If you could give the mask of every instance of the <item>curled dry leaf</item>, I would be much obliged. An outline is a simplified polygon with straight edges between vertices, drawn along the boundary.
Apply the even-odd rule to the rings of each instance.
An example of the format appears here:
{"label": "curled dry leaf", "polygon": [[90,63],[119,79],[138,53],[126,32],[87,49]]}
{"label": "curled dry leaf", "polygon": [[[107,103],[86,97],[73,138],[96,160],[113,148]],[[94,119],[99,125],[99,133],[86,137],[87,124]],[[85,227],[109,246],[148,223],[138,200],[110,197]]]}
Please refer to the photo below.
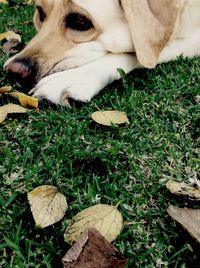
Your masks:
{"label": "curled dry leaf", "polygon": [[0,33],[0,40],[1,42],[4,38],[5,39],[9,41],[11,39],[15,39],[19,41],[20,43],[21,41],[21,36],[20,35],[15,33],[16,32],[10,31],[6,31],[8,32]]}
{"label": "curled dry leaf", "polygon": [[8,93],[8,94],[13,97],[18,98],[19,101],[22,106],[27,107],[36,108],[34,109],[38,108],[38,99],[35,98],[27,95],[23,93],[17,92],[12,92]]}
{"label": "curled dry leaf", "polygon": [[68,207],[66,199],[64,195],[59,192],[58,193],[58,188],[53,186],[47,185],[43,185],[45,186],[40,186],[34,189],[32,192],[28,193],[28,199],[31,207],[31,211],[36,224],[36,226],[43,228],[44,228],[55,223],[59,221],[63,218]]}
{"label": "curled dry leaf", "polygon": [[86,209],[77,214],[72,220],[72,222],[67,229],[65,233],[65,240],[70,244],[72,244],[79,239],[80,235],[84,232],[86,228],[95,228],[110,242],[116,239],[116,238],[120,233],[122,229],[123,225],[123,220],[121,214],[117,209],[117,207],[116,207],[103,204],[101,205],[96,205]]}
{"label": "curled dry leaf", "polygon": [[190,234],[193,238],[195,238],[200,244],[200,209],[195,209],[179,208],[172,206],[170,206],[167,211],[170,216],[184,227]]}
{"label": "curled dry leaf", "polygon": [[90,229],[85,230],[78,241],[77,241],[62,259],[64,267],[65,268],[112,268],[110,267],[119,268],[124,268],[127,263],[127,259],[122,256],[119,251],[102,236],[97,230],[93,228],[88,228]]}
{"label": "curled dry leaf", "polygon": [[4,94],[9,92],[13,89],[12,88],[11,86],[3,86],[5,87],[1,87],[0,90],[0,94]]}
{"label": "curled dry leaf", "polygon": [[183,182],[179,183],[179,182],[172,181],[168,181],[166,184],[167,189],[173,194],[177,195],[181,195],[186,196],[192,199],[200,200],[200,189],[198,188],[193,187]]}
{"label": "curled dry leaf", "polygon": [[92,114],[92,119],[99,124],[106,126],[118,125],[123,124],[128,124],[130,123],[128,118],[126,114],[124,112],[116,111],[97,111]]}
{"label": "curled dry leaf", "polygon": [[1,106],[0,109],[0,123],[2,123],[6,118],[8,114],[24,113],[28,112],[27,111],[26,109],[18,105],[12,104],[6,104],[8,105]]}

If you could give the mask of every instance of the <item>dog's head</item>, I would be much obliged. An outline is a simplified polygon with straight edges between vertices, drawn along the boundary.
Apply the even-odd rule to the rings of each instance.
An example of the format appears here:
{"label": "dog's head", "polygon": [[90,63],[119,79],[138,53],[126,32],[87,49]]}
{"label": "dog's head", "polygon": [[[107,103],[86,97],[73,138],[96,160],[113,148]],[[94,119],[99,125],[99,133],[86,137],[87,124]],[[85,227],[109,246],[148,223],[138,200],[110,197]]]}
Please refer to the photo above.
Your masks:
{"label": "dog's head", "polygon": [[178,13],[177,0],[93,0],[36,0],[35,5],[34,24],[38,33],[26,47],[24,50],[6,62],[6,68],[21,80],[38,82],[43,77],[55,72],[78,67],[89,62],[94,61],[108,53],[125,53],[136,52],[139,60],[144,67],[154,67],[157,59],[160,53],[172,34]]}

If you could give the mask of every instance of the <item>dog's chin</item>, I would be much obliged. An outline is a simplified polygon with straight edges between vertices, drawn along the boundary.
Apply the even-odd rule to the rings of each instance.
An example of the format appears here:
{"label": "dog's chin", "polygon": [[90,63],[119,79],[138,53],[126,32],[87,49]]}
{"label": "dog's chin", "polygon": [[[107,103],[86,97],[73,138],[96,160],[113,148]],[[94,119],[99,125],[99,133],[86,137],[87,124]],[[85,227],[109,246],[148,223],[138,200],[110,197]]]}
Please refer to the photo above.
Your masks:
{"label": "dog's chin", "polygon": [[23,92],[27,93],[37,85],[40,81],[41,80],[46,77],[50,75],[50,73],[48,72],[44,73],[40,72],[34,72],[36,73],[32,73],[32,75],[26,78],[22,78],[19,76],[15,75],[14,79],[12,76],[13,75],[8,75],[12,78],[9,79],[13,82],[11,83],[17,83],[20,87]]}
{"label": "dog's chin", "polygon": [[35,78],[31,77],[23,78],[17,75],[16,74],[14,78],[12,75],[13,74],[8,73],[8,78],[11,82],[11,84],[15,84],[19,85],[19,86],[23,92],[27,92],[31,89],[37,84],[39,80],[38,80]]}

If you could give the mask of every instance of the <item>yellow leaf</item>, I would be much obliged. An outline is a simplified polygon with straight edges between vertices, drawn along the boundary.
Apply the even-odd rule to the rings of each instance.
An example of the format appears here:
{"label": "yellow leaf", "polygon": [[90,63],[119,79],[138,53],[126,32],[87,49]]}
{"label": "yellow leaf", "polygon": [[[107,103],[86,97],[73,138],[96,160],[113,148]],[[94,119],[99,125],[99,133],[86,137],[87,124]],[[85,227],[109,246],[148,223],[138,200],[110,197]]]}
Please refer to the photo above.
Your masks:
{"label": "yellow leaf", "polygon": [[130,123],[128,118],[126,114],[124,112],[116,111],[97,111],[92,114],[92,119],[96,122],[102,125],[107,126],[112,126],[113,124],[115,125],[126,124],[124,123],[128,124]]}
{"label": "yellow leaf", "polygon": [[72,222],[69,226],[65,232],[65,240],[70,244],[72,244],[77,241],[82,233],[88,228],[95,228],[110,242],[116,239],[116,238],[120,233],[122,229],[123,225],[123,220],[121,214],[117,209],[117,207],[102,204],[100,205],[96,205],[84,210],[76,215],[72,220]]}
{"label": "yellow leaf", "polygon": [[21,93],[19,96],[19,100],[21,105],[25,107],[30,106],[28,107],[34,108],[38,108],[38,99],[37,99],[33,97],[31,97]]}
{"label": "yellow leaf", "polygon": [[18,99],[21,105],[25,107],[38,108],[38,99],[35,98],[27,95],[26,94],[15,91],[16,92],[10,92],[9,95],[15,98],[19,98]]}
{"label": "yellow leaf", "polygon": [[5,39],[9,41],[11,39],[15,39],[19,41],[20,43],[21,41],[21,36],[20,35],[15,33],[12,31],[6,31],[8,32],[0,33],[0,40],[1,42],[4,38]]}
{"label": "yellow leaf", "polygon": [[12,92],[9,92],[8,95],[13,97],[17,99],[19,98],[19,96],[20,92],[16,91]]}
{"label": "yellow leaf", "polygon": [[12,88],[11,86],[3,86],[5,87],[1,87],[0,90],[0,94],[8,93],[9,92],[13,89]]}
{"label": "yellow leaf", "polygon": [[167,189],[173,194],[177,195],[181,195],[191,197],[189,198],[200,200],[200,190],[199,188],[195,188],[183,182],[179,183],[179,182],[172,181],[168,181],[166,184]]}
{"label": "yellow leaf", "polygon": [[43,185],[45,186],[40,186],[34,189],[32,192],[28,193],[28,199],[31,207],[31,211],[36,224],[36,226],[43,228],[44,228],[55,223],[59,221],[63,218],[66,211],[68,207],[67,202],[65,196],[58,192],[58,188],[53,186],[47,185]]}

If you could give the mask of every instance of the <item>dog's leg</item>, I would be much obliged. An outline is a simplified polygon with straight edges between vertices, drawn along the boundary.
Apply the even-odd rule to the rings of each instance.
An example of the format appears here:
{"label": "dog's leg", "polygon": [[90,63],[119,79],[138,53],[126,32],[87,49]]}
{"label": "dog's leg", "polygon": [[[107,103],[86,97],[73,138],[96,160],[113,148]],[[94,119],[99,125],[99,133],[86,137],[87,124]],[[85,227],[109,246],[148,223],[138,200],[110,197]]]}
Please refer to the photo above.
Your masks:
{"label": "dog's leg", "polygon": [[45,98],[56,104],[68,105],[68,98],[84,102],[90,101],[93,96],[94,96],[102,89],[113,81],[120,78],[117,68],[121,68],[127,73],[136,68],[140,66],[135,56],[130,54],[108,54],[103,57],[95,61],[74,69],[72,69],[56,73],[43,78],[31,92],[36,97],[40,99]]}

